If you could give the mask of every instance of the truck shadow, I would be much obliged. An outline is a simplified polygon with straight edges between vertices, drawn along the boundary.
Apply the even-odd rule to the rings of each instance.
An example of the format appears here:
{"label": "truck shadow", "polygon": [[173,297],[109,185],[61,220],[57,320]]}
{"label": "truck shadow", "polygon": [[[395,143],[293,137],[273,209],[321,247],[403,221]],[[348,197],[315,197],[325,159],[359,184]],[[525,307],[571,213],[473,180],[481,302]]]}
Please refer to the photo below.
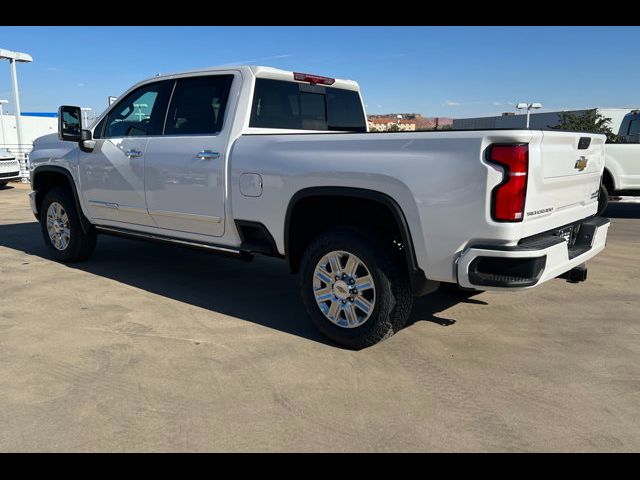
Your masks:
{"label": "truck shadow", "polygon": [[[253,262],[245,262],[184,248],[105,236],[100,236],[94,256],[87,261],[67,265],[67,267],[114,280],[159,295],[209,310],[228,315],[318,342],[331,345],[310,323],[299,295],[298,276],[289,274],[287,264],[279,259],[257,256]],[[50,256],[42,239],[39,223],[0,224],[0,247],[5,247],[49,260]],[[426,297],[417,298],[409,325],[423,320],[443,326],[453,325],[456,321],[436,315],[459,302],[485,303],[448,290],[436,292]]]}
{"label": "truck shadow", "polygon": [[604,217],[613,218],[635,219],[640,218],[640,203],[626,203],[610,202],[603,214]]}

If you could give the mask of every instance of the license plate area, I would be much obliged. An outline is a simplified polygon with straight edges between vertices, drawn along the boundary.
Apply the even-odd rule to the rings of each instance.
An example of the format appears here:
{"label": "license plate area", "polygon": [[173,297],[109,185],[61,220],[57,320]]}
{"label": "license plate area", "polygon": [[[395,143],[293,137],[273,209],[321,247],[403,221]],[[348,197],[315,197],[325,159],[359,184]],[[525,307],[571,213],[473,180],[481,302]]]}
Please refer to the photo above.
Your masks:
{"label": "license plate area", "polygon": [[578,228],[574,225],[570,225],[559,229],[554,232],[554,235],[558,236],[562,238],[566,241],[569,246],[575,245],[576,236]]}
{"label": "license plate area", "polygon": [[572,252],[572,247],[585,246],[590,248],[592,244],[597,228],[607,224],[608,220],[603,217],[590,217],[561,227],[521,239],[517,246],[529,248],[538,248],[542,245],[546,245],[550,239],[559,237],[568,243],[569,251]]}

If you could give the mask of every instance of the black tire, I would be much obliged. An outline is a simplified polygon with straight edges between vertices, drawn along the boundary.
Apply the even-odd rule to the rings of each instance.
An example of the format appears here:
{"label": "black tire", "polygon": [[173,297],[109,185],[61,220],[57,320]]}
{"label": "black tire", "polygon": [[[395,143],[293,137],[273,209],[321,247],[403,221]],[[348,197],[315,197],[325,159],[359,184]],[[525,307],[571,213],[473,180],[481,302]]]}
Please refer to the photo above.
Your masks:
{"label": "black tire", "polygon": [[8,183],[8,181],[0,181],[0,188],[1,188],[5,187]]}
{"label": "black tire", "polygon": [[601,216],[607,208],[609,201],[609,193],[607,189],[602,182],[599,189],[598,204],[598,209],[596,215]]}
{"label": "black tire", "polygon": [[[391,336],[402,328],[407,323],[413,304],[413,298],[406,269],[402,264],[400,256],[392,251],[391,247],[386,247],[377,237],[375,233],[356,228],[340,227],[328,231],[315,238],[304,252],[301,261],[300,278],[302,299],[314,325],[328,338],[341,346],[357,350],[371,346]],[[346,328],[336,325],[323,314],[315,300],[313,285],[314,271],[319,261],[328,253],[337,250],[345,251],[358,257],[366,266],[374,280],[375,290],[375,303],[371,315],[362,325],[352,328]]]}
{"label": "black tire", "polygon": [[[49,191],[45,196],[39,209],[41,229],[45,243],[54,258],[59,261],[64,262],[71,262],[80,261],[89,258],[92,254],[96,245],[96,234],[93,229],[87,234],[83,232],[75,202],[70,191],[63,188],[56,188]],[[68,217],[70,234],[68,244],[65,249],[59,249],[55,247],[49,235],[47,227],[47,213],[50,206],[54,202],[59,203],[64,209]]]}

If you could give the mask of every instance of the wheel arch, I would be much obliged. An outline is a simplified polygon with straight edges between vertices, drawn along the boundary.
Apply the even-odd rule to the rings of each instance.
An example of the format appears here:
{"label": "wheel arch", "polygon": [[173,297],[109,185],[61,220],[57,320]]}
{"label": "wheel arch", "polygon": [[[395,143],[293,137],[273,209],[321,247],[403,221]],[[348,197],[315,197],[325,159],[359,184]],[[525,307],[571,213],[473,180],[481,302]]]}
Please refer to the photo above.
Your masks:
{"label": "wheel arch", "polygon": [[295,229],[292,225],[297,208],[305,201],[309,201],[315,197],[328,197],[357,199],[361,201],[380,206],[385,209],[393,220],[404,246],[404,257],[408,271],[412,289],[414,295],[423,295],[432,291],[437,287],[438,283],[427,279],[425,273],[418,265],[413,239],[405,214],[399,204],[390,196],[381,192],[362,188],[350,187],[324,186],[326,187],[310,187],[297,191],[291,198],[286,209],[284,229],[284,245],[285,255],[292,273],[297,272],[300,266],[301,248],[306,244],[296,245],[293,236]]}
{"label": "wheel arch", "polygon": [[616,190],[615,179],[614,175],[611,172],[606,166],[603,171],[602,181],[609,194],[611,194]]}
{"label": "wheel arch", "polygon": [[[89,233],[92,227],[91,224],[84,214],[81,205],[76,185],[72,175],[66,168],[53,165],[43,165],[35,168],[31,174],[31,178],[32,190],[36,192],[36,203],[39,211],[43,198],[50,189],[58,187],[67,187],[71,191],[80,219],[81,228],[85,234]],[[40,210],[35,218],[39,218]]]}

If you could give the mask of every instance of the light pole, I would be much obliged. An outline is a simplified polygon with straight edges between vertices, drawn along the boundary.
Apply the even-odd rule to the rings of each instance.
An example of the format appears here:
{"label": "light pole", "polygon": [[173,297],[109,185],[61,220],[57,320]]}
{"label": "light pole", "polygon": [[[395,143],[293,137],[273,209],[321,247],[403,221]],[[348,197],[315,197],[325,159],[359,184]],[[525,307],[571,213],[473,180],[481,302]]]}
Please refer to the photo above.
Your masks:
{"label": "light pole", "polygon": [[22,152],[22,134],[21,115],[18,85],[17,81],[16,64],[17,62],[28,63],[33,61],[32,57],[25,53],[9,51],[9,50],[0,49],[0,59],[5,59],[9,60],[12,79],[12,84],[14,100],[14,106],[16,121],[18,148],[20,156],[21,183],[28,183],[29,173],[27,169],[26,157],[26,153]]}
{"label": "light pole", "polygon": [[537,103],[518,103],[516,107],[517,109],[521,110],[526,109],[526,128],[529,129],[530,123],[530,110],[534,109],[538,109],[542,108],[542,104],[535,102]]}
{"label": "light pole", "polygon": [[137,112],[134,114],[139,116],[139,122],[143,121],[142,120],[142,117],[146,117],[146,114],[142,112],[142,108],[148,108],[148,105],[146,104],[136,104],[138,103],[134,104],[134,108],[138,108],[138,112]]}
{"label": "light pole", "polygon": [[2,145],[6,144],[5,132],[4,128],[4,124],[3,115],[4,117],[3,109],[3,105],[9,104],[8,100],[4,99],[0,99],[0,130],[2,134]]}

